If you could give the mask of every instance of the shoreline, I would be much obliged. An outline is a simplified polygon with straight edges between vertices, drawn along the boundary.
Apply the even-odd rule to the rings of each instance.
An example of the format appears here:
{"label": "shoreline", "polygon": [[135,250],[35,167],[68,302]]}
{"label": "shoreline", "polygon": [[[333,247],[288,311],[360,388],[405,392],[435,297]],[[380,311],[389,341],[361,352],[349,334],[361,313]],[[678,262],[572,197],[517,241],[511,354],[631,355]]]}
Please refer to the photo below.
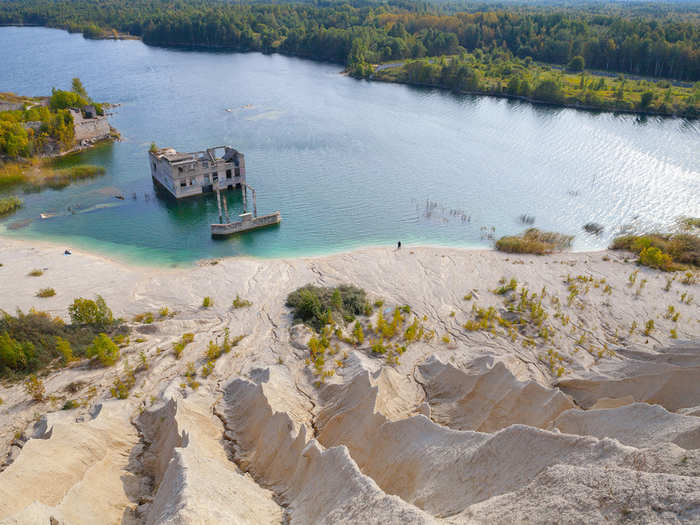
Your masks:
{"label": "shoreline", "polygon": [[[9,312],[34,308],[67,318],[67,307],[75,297],[93,297],[100,293],[114,310],[116,316],[131,316],[148,309],[155,309],[163,305],[176,306],[197,317],[225,314],[229,309],[231,292],[245,295],[256,288],[274,287],[275,294],[286,288],[284,273],[301,273],[307,276],[299,285],[315,281],[318,277],[315,269],[323,267],[339,281],[361,285],[376,281],[375,272],[385,273],[396,281],[417,279],[416,270],[447,264],[461,266],[471,275],[489,274],[483,285],[494,286],[499,279],[519,270],[542,272],[556,263],[570,266],[600,264],[603,256],[610,253],[602,265],[616,265],[626,257],[620,252],[598,251],[557,253],[545,256],[526,254],[512,254],[490,250],[425,245],[417,246],[372,246],[323,255],[271,258],[262,258],[244,255],[201,260],[191,265],[178,267],[134,264],[87,250],[71,248],[72,255],[63,255],[65,245],[49,242],[0,237],[0,276],[6,292],[0,299],[0,309]],[[35,297],[36,290],[45,287],[55,287],[56,295],[47,299]],[[216,298],[212,309],[201,308],[202,299],[206,294]],[[33,269],[41,269],[44,273],[37,278],[26,275]],[[266,275],[269,282],[263,285],[257,278],[258,274]]]}
{"label": "shoreline", "polygon": [[[376,81],[385,83],[436,89],[446,92],[462,95],[481,96],[502,99],[523,101],[534,105],[577,110],[589,113],[626,114],[631,115],[659,117],[695,121],[700,120],[700,116],[692,116],[673,113],[624,108],[611,108],[563,102],[543,101],[527,96],[481,91],[456,91],[440,85],[387,79],[376,77],[377,67],[385,64],[373,64],[374,72],[367,78],[353,78],[360,80]],[[317,62],[337,65],[343,68],[341,75],[350,76],[346,68],[340,63],[314,58],[309,55],[294,53],[284,53],[277,50],[270,52],[259,50],[207,44],[149,43],[139,36],[120,33],[118,37],[106,34],[100,37],[86,37],[83,32],[73,33],[66,28],[48,25],[30,24],[7,24],[0,27],[40,27],[65,31],[70,34],[81,34],[86,40],[132,40],[142,42],[145,46],[165,49],[221,52],[244,53],[256,52],[265,55],[272,55],[277,54]],[[594,71],[593,73],[599,75],[613,76],[621,73],[613,71]],[[649,77],[648,81],[655,82],[667,81],[678,82],[684,82],[672,79]],[[547,64],[555,68],[563,68],[562,64]]]}
{"label": "shoreline", "polygon": [[[178,271],[216,264],[223,261],[234,260],[269,261],[319,260],[331,257],[349,255],[356,253],[391,250],[398,251],[395,244],[368,244],[355,247],[343,248],[322,253],[302,255],[259,256],[247,254],[234,254],[216,257],[203,257],[188,261],[172,262],[156,261],[152,263],[140,262],[128,257],[121,257],[98,250],[80,248],[74,248],[57,240],[22,238],[6,235],[4,231],[0,230],[0,255],[5,244],[15,244],[19,247],[26,247],[63,250],[70,249],[72,253],[96,258],[131,269]],[[520,257],[546,257],[530,254],[511,254],[499,251],[492,247],[484,247],[476,246],[472,247],[425,243],[413,244],[402,242],[402,252],[431,249],[441,251],[446,250],[467,253],[497,253],[507,257],[515,258]],[[608,247],[596,250],[585,249],[581,250],[568,250],[551,254],[550,256],[562,256],[571,255],[575,256],[600,254],[611,251]]]}
{"label": "shoreline", "polygon": [[619,114],[634,115],[641,117],[659,117],[669,119],[680,119],[688,121],[696,121],[700,120],[699,116],[690,116],[681,114],[620,108],[611,108],[563,102],[559,103],[550,101],[541,100],[527,96],[483,91],[457,91],[441,85],[415,82],[409,82],[393,79],[377,77],[373,75],[365,80],[429,89],[434,89],[453,94],[480,97],[485,97],[524,102],[537,106],[542,106],[560,109],[569,109],[581,111],[586,113],[615,115]]}

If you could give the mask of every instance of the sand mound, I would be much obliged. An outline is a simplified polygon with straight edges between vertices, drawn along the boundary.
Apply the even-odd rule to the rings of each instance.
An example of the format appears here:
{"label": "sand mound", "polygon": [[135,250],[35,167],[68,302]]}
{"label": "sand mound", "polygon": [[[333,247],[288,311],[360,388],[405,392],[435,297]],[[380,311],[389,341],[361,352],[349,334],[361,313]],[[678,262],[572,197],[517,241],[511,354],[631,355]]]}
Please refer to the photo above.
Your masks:
{"label": "sand mound", "polygon": [[242,474],[228,458],[221,444],[222,428],[218,419],[212,415],[208,406],[185,400],[176,401],[171,400],[157,408],[146,411],[139,417],[139,426],[143,432],[145,444],[142,461],[143,467],[142,475],[151,475],[152,486],[157,487],[152,503],[143,505],[139,510],[146,524],[173,523],[250,523],[256,521],[271,523],[281,522],[282,510],[273,500],[270,492],[260,487],[249,477]]}
{"label": "sand mound", "polygon": [[659,349],[658,353],[622,352],[626,359],[607,370],[605,376],[586,379],[563,380],[557,384],[562,390],[573,397],[577,404],[585,408],[590,408],[599,400],[630,399],[634,401],[658,404],[671,411],[700,405],[700,345],[685,345]]}
{"label": "sand mound", "polygon": [[[320,411],[317,421],[320,442],[329,447],[345,444],[362,471],[376,481],[381,488],[437,516],[452,515],[481,500],[516,489],[526,483],[545,467],[558,463],[612,463],[622,461],[628,450],[612,441],[577,437],[543,431],[520,425],[512,426],[495,434],[466,431],[460,432],[445,428],[420,415],[397,421],[391,421],[375,410],[383,394],[380,387],[372,384],[369,373],[356,376],[342,391],[338,390],[336,400]],[[483,472],[492,473],[485,478]]]}
{"label": "sand mound", "polygon": [[597,410],[569,410],[561,414],[556,420],[554,424],[561,432],[600,437],[610,437],[618,440],[622,443],[641,448],[657,445],[665,442],[672,443],[686,449],[700,449],[700,417],[680,415],[672,413],[657,405],[649,405],[642,402],[616,408]]}
{"label": "sand mound", "polygon": [[518,381],[502,361],[494,362],[492,358],[481,359],[473,363],[474,372],[460,369],[450,364],[446,364],[434,357],[417,367],[416,377],[423,385],[427,394],[433,420],[454,429],[493,432],[517,423],[543,428],[550,428],[553,420],[563,411],[574,407],[573,402],[558,390],[544,387],[533,381]]}
{"label": "sand mound", "polygon": [[[232,441],[240,461],[258,480],[270,486],[284,499],[291,521],[302,523],[397,523],[401,522],[430,523],[432,518],[397,498],[384,494],[371,479],[363,475],[344,447],[337,447],[326,450],[312,437],[304,424],[296,421],[286,412],[279,412],[275,403],[279,398],[267,395],[280,373],[274,370],[256,375],[260,383],[241,379],[232,380],[224,389],[224,397],[216,407],[226,424],[228,438]],[[300,396],[288,393],[284,406],[289,406],[290,400]],[[298,399],[299,406],[305,404]]]}
{"label": "sand mound", "polygon": [[135,429],[129,422],[130,405],[116,402],[108,402],[100,406],[96,418],[83,423],[77,423],[70,412],[54,413],[47,421],[45,434],[26,443],[17,459],[2,472],[0,479],[0,519],[6,518],[8,523],[48,523],[50,516],[60,517],[67,523],[86,523],[85,516],[95,517],[90,522],[120,522],[125,509],[130,505],[129,493],[134,478],[126,471],[131,450],[138,440]]}
{"label": "sand mound", "polygon": [[471,507],[461,514],[450,519],[452,523],[601,523],[693,523],[700,520],[700,484],[693,478],[654,473],[645,473],[611,466],[601,467],[581,467],[573,465],[555,465],[544,470],[530,483],[521,489],[486,501]]}

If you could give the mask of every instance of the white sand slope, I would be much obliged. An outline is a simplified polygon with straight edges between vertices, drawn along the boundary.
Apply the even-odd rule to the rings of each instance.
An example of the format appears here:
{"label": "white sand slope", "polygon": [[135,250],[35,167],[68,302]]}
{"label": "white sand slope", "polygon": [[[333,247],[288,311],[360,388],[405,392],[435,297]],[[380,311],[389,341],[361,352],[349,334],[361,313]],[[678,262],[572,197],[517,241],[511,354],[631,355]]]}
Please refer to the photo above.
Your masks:
{"label": "white sand slope", "polygon": [[[105,369],[84,360],[45,375],[46,401],[33,402],[18,382],[0,384],[0,524],[439,523],[696,523],[700,521],[700,307],[700,285],[667,284],[668,275],[624,262],[624,254],[608,252],[516,257],[493,252],[434,248],[373,248],[325,257],[275,260],[227,259],[186,269],[137,268],[79,252],[65,258],[58,248],[0,239],[0,310],[36,307],[65,318],[72,298],[102,294],[117,316],[127,318],[165,306],[177,314],[150,324],[129,323],[133,331],[117,365]],[[355,346],[334,338],[324,365],[331,371],[322,384],[308,361],[310,329],[294,325],[284,300],[289,292],[307,283],[330,286],[348,282],[364,288],[389,316],[395,306],[410,305],[406,325],[414,319],[435,336],[408,343],[395,362],[372,350],[369,326],[364,344]],[[109,391],[127,361],[138,367],[129,399],[115,400]],[[209,341],[221,344],[226,334],[246,336],[205,373]],[[497,314],[524,324],[495,323],[488,329],[467,330],[464,325],[491,306]],[[188,331],[195,337],[177,360],[172,346]],[[36,289],[54,286],[57,296],[39,300]],[[253,302],[249,308],[231,308],[235,295]],[[517,290],[493,293],[512,278],[517,280]],[[519,312],[507,305],[521,301],[526,288],[527,309]],[[42,277],[26,276],[31,268],[46,268]],[[79,409],[61,410],[66,400],[78,402]],[[203,296],[212,296],[215,306],[202,309]],[[540,324],[530,321],[530,310],[538,312]]]}

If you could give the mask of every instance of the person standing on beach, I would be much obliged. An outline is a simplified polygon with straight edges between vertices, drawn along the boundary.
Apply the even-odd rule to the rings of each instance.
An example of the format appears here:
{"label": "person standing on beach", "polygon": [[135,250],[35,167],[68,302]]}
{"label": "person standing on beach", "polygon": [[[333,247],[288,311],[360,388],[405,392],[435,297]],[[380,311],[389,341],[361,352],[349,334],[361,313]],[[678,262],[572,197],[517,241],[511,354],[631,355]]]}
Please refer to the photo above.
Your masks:
{"label": "person standing on beach", "polygon": [[401,245],[401,241],[398,241],[397,246],[397,250],[400,249],[401,249],[402,243]]}

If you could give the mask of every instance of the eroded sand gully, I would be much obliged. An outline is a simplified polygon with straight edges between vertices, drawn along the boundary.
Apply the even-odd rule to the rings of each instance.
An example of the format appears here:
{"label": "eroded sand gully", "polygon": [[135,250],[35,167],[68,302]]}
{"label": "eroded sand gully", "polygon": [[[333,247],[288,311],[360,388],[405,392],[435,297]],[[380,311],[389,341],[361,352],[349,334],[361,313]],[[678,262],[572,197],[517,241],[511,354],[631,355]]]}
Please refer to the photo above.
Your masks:
{"label": "eroded sand gully", "polygon": [[[177,315],[148,325],[135,324],[119,365],[104,369],[83,362],[45,376],[48,401],[33,403],[19,384],[0,386],[0,523],[212,523],[345,523],[682,522],[700,521],[700,308],[687,297],[700,297],[699,285],[666,284],[667,275],[623,262],[624,254],[604,252],[528,257],[435,248],[374,248],[325,257],[282,260],[229,259],[184,270],[136,269],[83,253],[64,258],[56,248],[3,241],[0,307],[7,311],[35,306],[64,317],[73,297],[102,294],[117,316],[125,317],[167,306]],[[436,337],[408,345],[397,364],[371,352],[368,342],[358,347],[340,342],[336,373],[320,385],[307,363],[309,330],[293,325],[284,304],[287,293],[307,283],[323,285],[355,283],[388,308],[410,304],[411,315]],[[505,301],[519,298],[523,287],[538,295],[555,331],[550,345],[522,343],[536,333],[513,339],[505,330],[465,330],[475,307],[504,312]],[[109,390],[127,359],[134,364],[146,356],[128,400],[114,400]],[[226,334],[247,336],[219,358],[206,378],[202,369],[209,340],[221,343]],[[171,348],[185,331],[196,334],[178,360]],[[518,280],[517,290],[500,295],[493,292],[502,278]],[[34,287],[54,286],[57,296],[37,300]],[[234,310],[230,302],[237,294],[254,304]],[[78,409],[60,410],[67,398],[81,402]],[[47,268],[40,278],[26,277],[28,268]],[[213,308],[200,308],[205,294],[213,298]],[[654,330],[643,333],[646,321],[654,319]],[[578,294],[569,302],[573,282]],[[680,318],[668,316],[669,305]]]}

